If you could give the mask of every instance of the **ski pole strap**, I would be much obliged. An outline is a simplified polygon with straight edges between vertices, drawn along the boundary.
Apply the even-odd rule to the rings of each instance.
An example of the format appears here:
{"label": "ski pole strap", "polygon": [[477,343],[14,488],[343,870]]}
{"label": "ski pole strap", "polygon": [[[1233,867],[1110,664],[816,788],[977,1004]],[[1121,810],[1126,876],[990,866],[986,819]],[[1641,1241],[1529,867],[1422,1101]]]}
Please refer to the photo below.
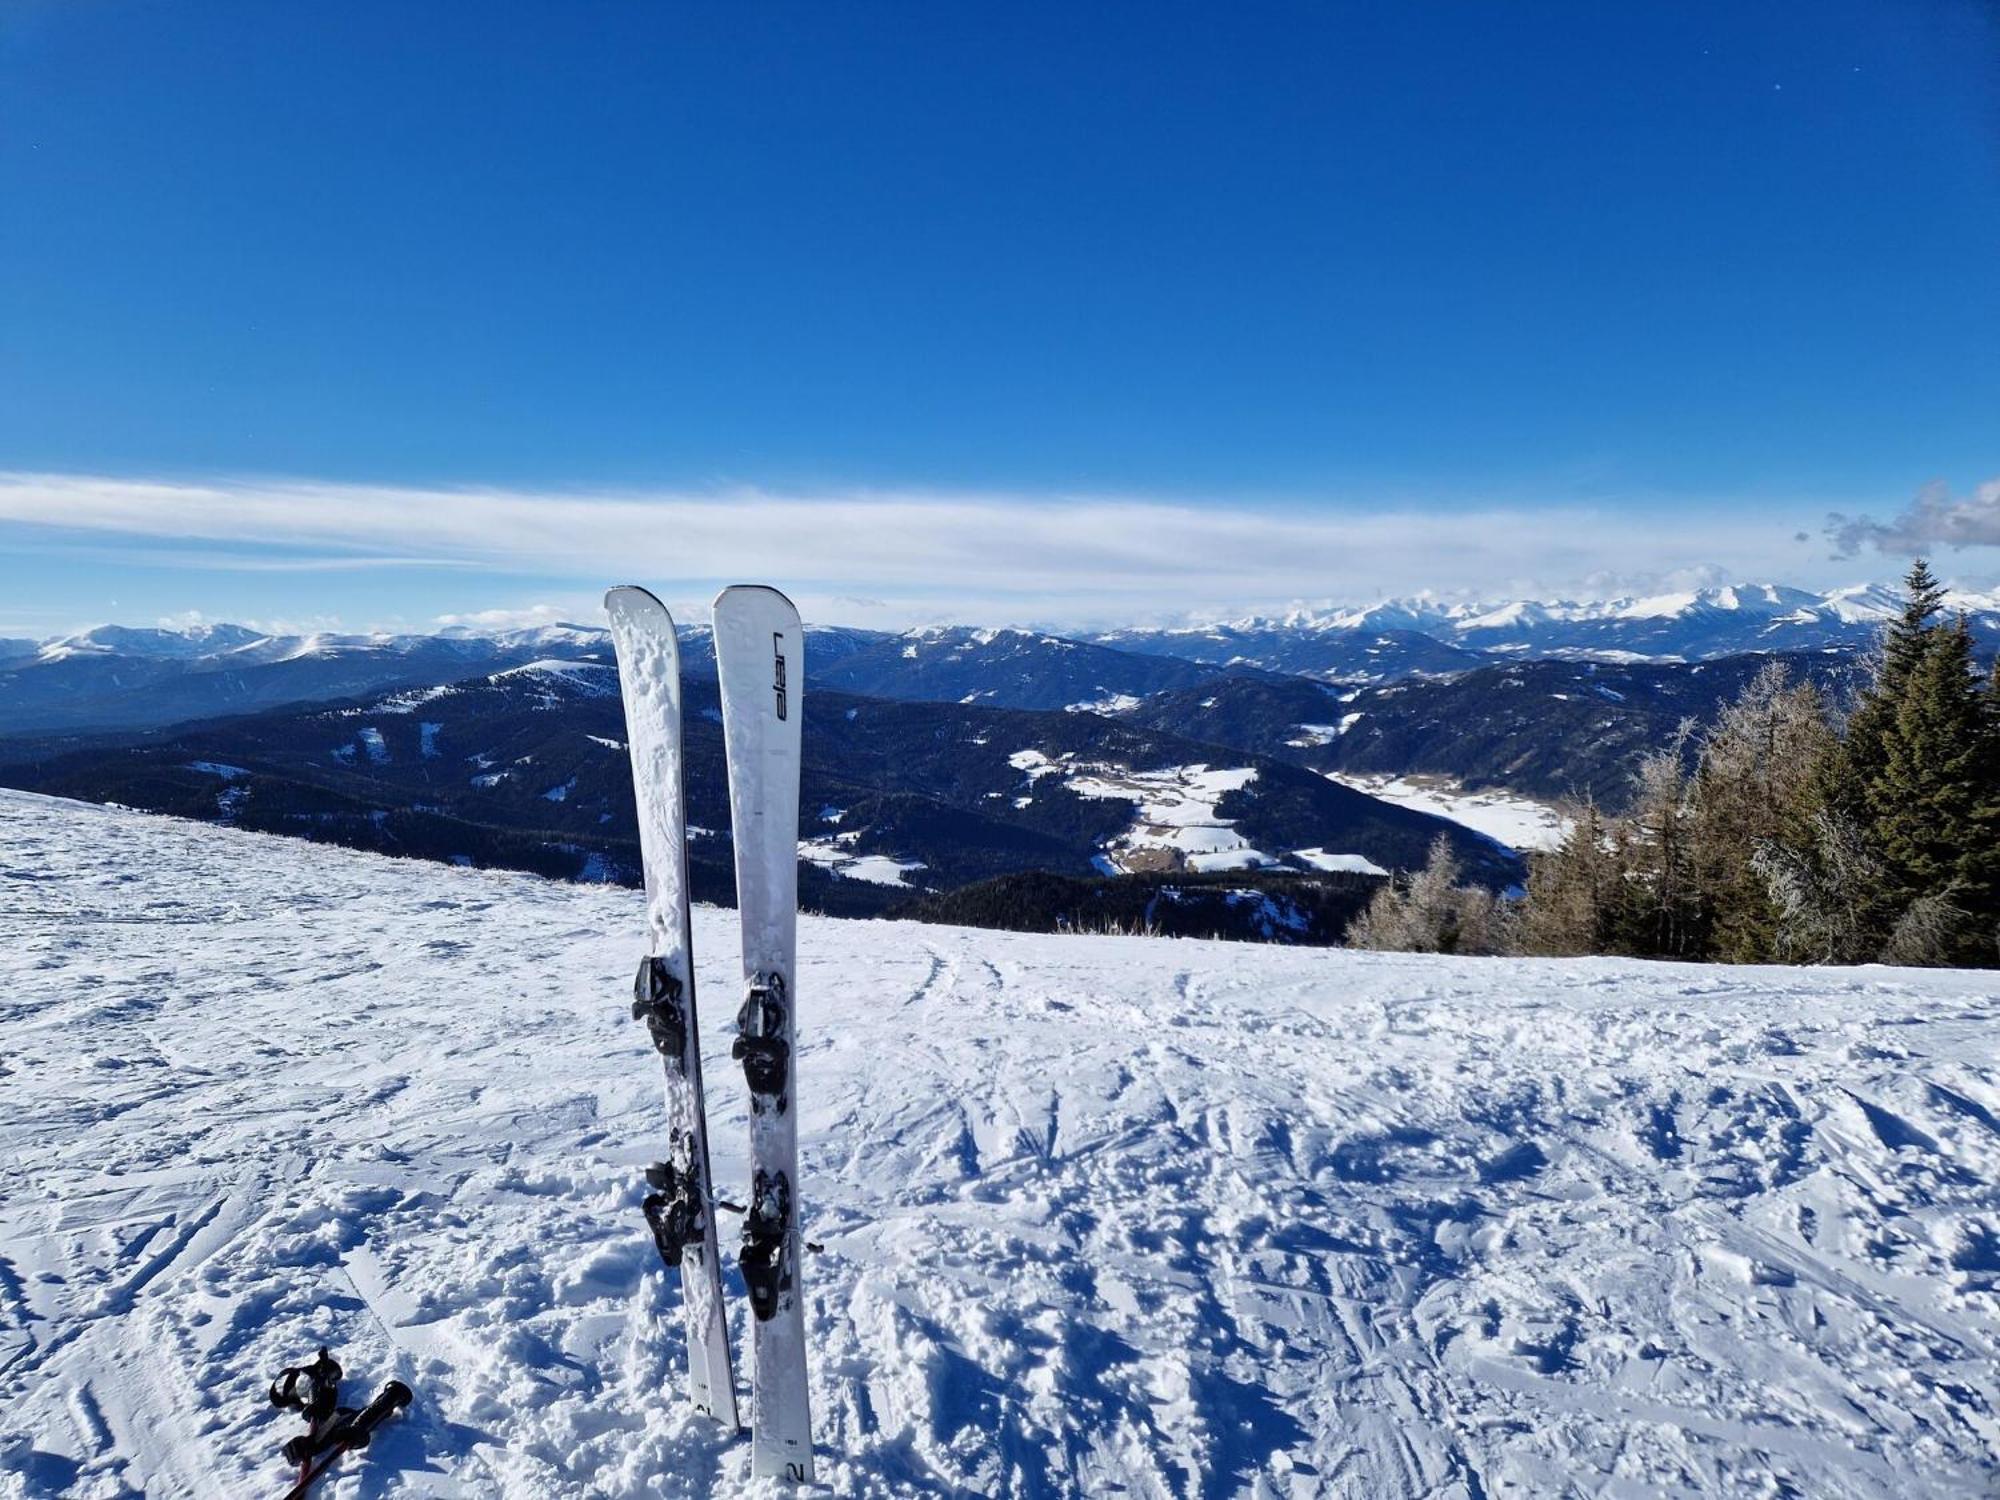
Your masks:
{"label": "ski pole strap", "polygon": [[341,1365],[331,1357],[328,1347],[322,1346],[312,1363],[282,1370],[270,1385],[269,1398],[272,1406],[302,1412],[309,1422],[317,1423],[333,1413],[338,1401],[338,1388],[342,1373]]}

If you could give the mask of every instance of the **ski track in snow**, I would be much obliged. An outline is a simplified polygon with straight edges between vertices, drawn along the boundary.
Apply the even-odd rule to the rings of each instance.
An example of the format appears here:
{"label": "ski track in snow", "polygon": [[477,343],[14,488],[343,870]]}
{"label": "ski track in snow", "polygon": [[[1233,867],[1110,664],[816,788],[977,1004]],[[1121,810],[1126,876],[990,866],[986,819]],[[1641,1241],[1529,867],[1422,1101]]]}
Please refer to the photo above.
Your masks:
{"label": "ski track in snow", "polygon": [[[820,1475],[835,1494],[1480,1497],[1519,1495],[1979,1496],[1999,1487],[2000,1011],[1991,974],[1438,959],[1126,938],[1048,937],[806,918],[800,937],[801,1136],[809,1334]],[[270,1375],[331,1343],[355,1401],[402,1377],[417,1400],[326,1492],[341,1497],[782,1494],[748,1480],[748,1448],[684,1407],[678,1282],[660,1269],[639,1212],[642,1165],[662,1150],[659,1064],[626,1006],[645,927],[638,894],[411,862],[0,792],[0,1496],[276,1495],[294,1419],[264,1401]],[[742,1195],[748,1134],[742,1073],[727,1059],[739,966],[733,914],[696,912],[717,1186]],[[730,1254],[731,1338],[746,1353],[748,1311]]]}

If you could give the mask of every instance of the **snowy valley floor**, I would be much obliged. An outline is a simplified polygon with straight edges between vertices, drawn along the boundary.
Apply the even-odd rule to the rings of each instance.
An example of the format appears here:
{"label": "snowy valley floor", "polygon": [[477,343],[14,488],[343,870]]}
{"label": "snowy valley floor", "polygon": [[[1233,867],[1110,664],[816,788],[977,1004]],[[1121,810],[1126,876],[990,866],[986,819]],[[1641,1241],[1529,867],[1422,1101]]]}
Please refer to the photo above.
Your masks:
{"label": "snowy valley floor", "polygon": [[[807,920],[801,939],[802,1106],[809,1312],[821,1471],[838,1494],[1521,1496],[1992,1495],[2000,1445],[2000,1008],[1991,974],[1700,968],[1607,961],[1459,961],[1140,939],[1034,937],[882,923]],[[291,1423],[264,1403],[269,1374],[331,1342],[357,1396],[398,1375],[418,1402],[330,1492],[347,1497],[739,1494],[749,1454],[681,1405],[678,1307],[636,1210],[661,1119],[657,1062],[625,1007],[642,931],[637,895],[403,862],[115,811],[0,793],[0,1495],[277,1496]],[[719,1185],[742,1191],[746,1102],[726,1048],[736,999],[733,916],[705,909],[696,918]],[[738,1354],[748,1312],[731,1272]]]}

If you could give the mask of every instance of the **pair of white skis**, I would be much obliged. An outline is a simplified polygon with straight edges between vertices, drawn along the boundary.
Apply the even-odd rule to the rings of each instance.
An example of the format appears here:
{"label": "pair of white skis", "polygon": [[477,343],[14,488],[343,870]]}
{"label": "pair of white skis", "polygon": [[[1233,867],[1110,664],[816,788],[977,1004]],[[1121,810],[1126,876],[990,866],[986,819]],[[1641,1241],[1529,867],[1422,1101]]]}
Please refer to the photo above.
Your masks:
{"label": "pair of white skis", "polygon": [[[745,992],[732,1054],[743,1063],[750,1094],[753,1180],[739,1261],[752,1306],[753,1366],[752,1475],[810,1481],[814,1475],[804,1341],[797,1183],[793,1018],[803,642],[797,609],[775,589],[739,585],[723,591],[714,604],[714,635],[728,770]],[[611,589],[605,601],[618,657],[644,864],[649,950],[639,969],[634,1006],[665,1063],[669,1158],[649,1169],[645,1211],[663,1259],[680,1270],[688,1340],[690,1401],[732,1429],[740,1425],[723,1302],[706,1126],[692,960],[679,656],[674,624],[662,602],[640,587]]]}

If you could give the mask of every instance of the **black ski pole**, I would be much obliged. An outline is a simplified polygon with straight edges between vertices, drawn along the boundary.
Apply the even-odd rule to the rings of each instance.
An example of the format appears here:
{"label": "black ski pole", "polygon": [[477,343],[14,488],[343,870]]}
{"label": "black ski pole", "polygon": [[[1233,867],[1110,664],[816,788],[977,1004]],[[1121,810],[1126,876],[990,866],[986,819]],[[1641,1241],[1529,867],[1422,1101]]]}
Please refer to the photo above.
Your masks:
{"label": "black ski pole", "polygon": [[344,1452],[366,1448],[376,1428],[408,1406],[413,1398],[409,1387],[398,1381],[390,1381],[367,1407],[358,1412],[343,1412],[321,1439],[323,1454],[303,1472],[298,1482],[283,1496],[281,1500],[303,1500],[311,1486]]}

